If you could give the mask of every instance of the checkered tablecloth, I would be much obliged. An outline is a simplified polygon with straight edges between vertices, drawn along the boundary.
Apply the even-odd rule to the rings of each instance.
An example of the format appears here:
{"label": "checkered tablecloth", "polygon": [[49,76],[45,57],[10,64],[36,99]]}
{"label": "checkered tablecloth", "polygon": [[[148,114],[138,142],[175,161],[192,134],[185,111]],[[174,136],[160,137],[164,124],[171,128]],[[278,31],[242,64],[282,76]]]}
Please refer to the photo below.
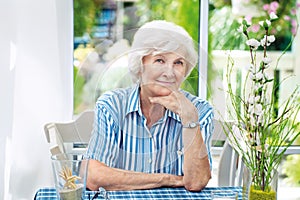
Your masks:
{"label": "checkered tablecloth", "polygon": [[[208,187],[199,192],[190,192],[183,188],[163,188],[144,190],[119,191],[107,191],[110,200],[139,200],[143,199],[143,200],[147,199],[152,200],[168,200],[172,199],[189,200],[193,199],[202,200],[211,200],[211,191],[220,191],[225,194],[231,191],[238,192],[239,200],[243,199],[242,198],[242,189],[239,187]],[[57,200],[56,191],[54,188],[42,188],[37,191],[34,200]],[[96,193],[96,191],[86,191],[86,200],[92,199]],[[100,195],[95,199],[104,199],[102,195]]]}

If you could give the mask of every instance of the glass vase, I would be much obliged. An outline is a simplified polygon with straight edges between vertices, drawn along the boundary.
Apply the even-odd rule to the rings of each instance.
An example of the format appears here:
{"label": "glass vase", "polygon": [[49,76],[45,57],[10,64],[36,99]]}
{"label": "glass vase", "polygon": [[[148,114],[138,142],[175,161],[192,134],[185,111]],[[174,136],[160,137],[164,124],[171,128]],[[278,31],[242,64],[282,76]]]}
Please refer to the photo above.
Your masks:
{"label": "glass vase", "polygon": [[88,164],[88,160],[81,154],[58,154],[51,157],[56,190],[57,192],[57,199],[62,200],[80,200],[85,199],[86,183]]}
{"label": "glass vase", "polygon": [[253,186],[255,185],[253,179],[255,172],[253,172],[249,169],[246,166],[243,173],[243,200],[277,200],[277,194],[278,176],[278,172],[277,170],[273,170],[271,176],[272,177],[273,177],[270,183],[266,188],[269,188],[264,191],[260,189],[257,189]]}

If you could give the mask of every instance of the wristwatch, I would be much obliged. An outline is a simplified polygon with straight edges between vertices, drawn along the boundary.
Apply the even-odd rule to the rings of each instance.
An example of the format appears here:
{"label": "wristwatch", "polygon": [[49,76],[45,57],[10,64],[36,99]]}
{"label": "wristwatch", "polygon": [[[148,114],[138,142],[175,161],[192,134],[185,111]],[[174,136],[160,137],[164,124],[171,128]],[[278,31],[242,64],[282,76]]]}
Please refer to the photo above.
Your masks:
{"label": "wristwatch", "polygon": [[194,128],[198,126],[200,126],[200,122],[191,122],[189,123],[185,124],[187,125],[182,125],[183,128]]}

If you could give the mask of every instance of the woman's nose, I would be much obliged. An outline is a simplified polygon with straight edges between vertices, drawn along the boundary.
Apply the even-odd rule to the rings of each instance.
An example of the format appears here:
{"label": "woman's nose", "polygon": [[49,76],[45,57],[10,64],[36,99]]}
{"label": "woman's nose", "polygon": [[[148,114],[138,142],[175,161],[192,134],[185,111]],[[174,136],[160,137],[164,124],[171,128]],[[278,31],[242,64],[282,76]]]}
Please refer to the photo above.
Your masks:
{"label": "woman's nose", "polygon": [[166,63],[165,72],[165,74],[169,76],[173,76],[174,74],[174,70],[173,63]]}

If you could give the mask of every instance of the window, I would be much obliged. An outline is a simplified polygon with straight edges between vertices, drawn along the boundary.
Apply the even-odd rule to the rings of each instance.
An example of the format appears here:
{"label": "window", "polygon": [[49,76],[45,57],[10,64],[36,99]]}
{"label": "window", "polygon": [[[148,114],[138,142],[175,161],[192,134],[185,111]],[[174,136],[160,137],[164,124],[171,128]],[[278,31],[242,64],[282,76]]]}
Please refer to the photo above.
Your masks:
{"label": "window", "polygon": [[[145,1],[141,0],[107,1],[74,0],[74,32],[75,36],[74,41],[74,114],[79,113],[86,109],[93,109],[96,99],[104,92],[111,89],[119,87],[125,87],[133,83],[127,73],[127,57],[126,53],[130,47],[133,35],[138,27],[147,21],[154,19],[165,19],[176,23],[185,27],[192,36],[197,44],[199,40],[199,0],[151,0]],[[207,91],[208,99],[220,113],[225,114],[224,102],[226,100],[223,88],[223,79],[224,75],[223,71],[227,62],[227,57],[223,50],[240,50],[246,48],[244,44],[245,40],[232,32],[238,27],[238,19],[236,14],[232,14],[233,1],[219,0],[209,0],[209,6],[208,65]],[[300,72],[296,68],[300,62],[299,58],[296,58],[293,49],[298,47],[291,47],[287,53],[287,56],[282,59],[283,65],[278,72],[281,78],[291,74],[296,74],[296,78],[286,83],[292,85],[296,82],[299,83]],[[198,70],[196,68],[182,87],[195,94],[198,94]],[[290,41],[292,35],[283,35],[287,31],[282,31],[286,27],[284,23],[280,31],[284,33],[276,48],[282,48],[280,45],[286,46],[286,41]],[[242,63],[248,62],[244,51],[239,51],[240,61]],[[285,85],[285,89],[279,91],[279,99],[289,92],[288,88],[293,88]],[[294,4],[290,0],[285,11],[291,10]],[[293,28],[292,21],[288,28]],[[239,71],[237,77],[242,75]],[[215,116],[218,117],[218,111]],[[253,7],[248,5],[248,8]],[[80,17],[75,17],[79,14]]]}
{"label": "window", "polygon": [[[296,21],[299,5],[297,5],[295,0],[281,1],[257,1],[249,0],[245,1],[241,0],[237,1],[233,0],[229,1],[221,0],[210,0],[210,14],[209,29],[210,37],[209,46],[211,49],[212,70],[216,76],[213,78],[214,92],[211,99],[212,99],[215,109],[220,111],[216,117],[224,116],[227,108],[223,107],[226,100],[226,93],[224,87],[224,80],[225,74],[224,69],[226,69],[228,61],[228,51],[230,50],[236,64],[242,68],[236,72],[236,93],[240,93],[240,87],[243,77],[243,68],[249,65],[249,52],[247,51],[246,40],[243,34],[240,34],[236,31],[240,25],[241,18],[245,15],[248,20],[256,23],[262,19],[272,9],[277,12],[279,19],[277,20],[272,33],[276,36],[275,44],[272,47],[273,52],[269,52],[271,57],[278,58],[283,50],[287,47],[287,52],[281,59],[277,69],[274,68],[274,76],[281,84],[276,93],[278,104],[282,103],[295,87],[295,83],[299,84],[300,74],[296,66],[298,66],[300,61],[297,57],[295,52],[299,50],[294,44],[288,46],[293,36],[296,32]],[[279,196],[283,196],[285,191],[299,188],[299,173],[294,166],[299,165],[300,151],[299,147],[300,143],[300,137],[295,142],[295,146],[292,147],[285,153],[290,154],[298,154],[296,155],[287,155],[279,169],[280,175],[279,187],[282,189]],[[299,42],[299,31],[295,41]],[[255,33],[256,30],[252,27],[252,31]],[[272,63],[276,63],[275,58]],[[287,185],[292,185],[292,187],[287,187]],[[289,199],[286,195],[284,199]],[[292,162],[298,163],[296,165]]]}
{"label": "window", "polygon": [[[104,1],[74,0],[74,98],[74,114],[79,113],[87,109],[93,109],[96,99],[104,92],[119,87],[125,87],[132,84],[131,79],[127,71],[127,53],[130,47],[133,35],[138,27],[148,21],[155,19],[165,19],[176,23],[185,27],[195,40],[195,46],[197,46],[198,36],[198,10],[199,6],[197,1],[192,1],[178,0],[174,1],[170,0],[153,0],[149,1],[135,0],[118,1],[108,0]],[[181,87],[195,94],[198,94],[198,72],[196,68]]]}

